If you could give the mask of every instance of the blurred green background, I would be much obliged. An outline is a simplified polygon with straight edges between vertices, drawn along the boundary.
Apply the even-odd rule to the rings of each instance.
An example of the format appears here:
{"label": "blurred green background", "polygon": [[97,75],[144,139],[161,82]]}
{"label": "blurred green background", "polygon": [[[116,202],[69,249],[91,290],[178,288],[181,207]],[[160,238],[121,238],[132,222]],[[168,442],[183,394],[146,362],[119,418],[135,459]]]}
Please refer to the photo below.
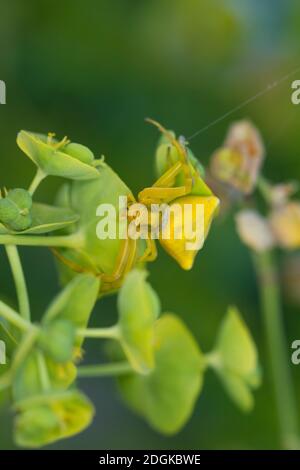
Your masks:
{"label": "blurred green background", "polygon": [[[155,129],[144,123],[144,118],[150,116],[187,137],[299,66],[300,4],[297,0],[143,0],[107,0],[65,1],[50,0],[7,1],[0,0],[0,78],[7,84],[7,104],[0,107],[0,148],[1,154],[0,187],[27,186],[33,175],[33,165],[16,147],[15,138],[20,128],[42,132],[52,131],[87,145],[98,155],[102,154],[135,193],[153,182],[153,153],[158,135]],[[92,427],[75,438],[57,443],[49,448],[147,449],[162,448],[245,449],[278,448],[276,413],[268,370],[255,280],[248,251],[239,244],[232,220],[216,222],[192,272],[184,272],[162,251],[158,260],[150,266],[150,281],[160,295],[164,309],[178,313],[192,330],[205,352],[211,348],[219,325],[227,306],[234,303],[240,308],[257,342],[265,374],[263,386],[256,394],[256,407],[251,415],[243,415],[232,405],[215,376],[209,373],[193,417],[177,436],[166,438],[154,432],[122,404],[112,380],[84,380],[81,385],[96,404],[97,415]],[[295,76],[192,140],[191,147],[202,163],[207,164],[211,154],[222,142],[231,119],[250,118],[261,130],[267,149],[265,173],[276,181],[293,178],[300,179],[300,137],[299,130],[300,108],[291,103],[291,81],[300,77],[300,71]],[[21,249],[29,285],[34,316],[38,318],[59,287],[53,259],[46,249]],[[99,303],[93,317],[93,324],[109,325],[115,321],[115,298],[107,298]],[[300,328],[299,309],[285,301],[284,310],[289,344],[296,338]],[[0,415],[0,449],[13,449],[10,410]],[[1,249],[0,292],[6,298],[13,299],[14,291],[7,263]],[[38,191],[39,200],[53,200],[60,181],[51,177]],[[91,363],[103,359],[99,344],[88,344],[86,357]],[[299,369],[293,365],[298,397],[300,393]]]}

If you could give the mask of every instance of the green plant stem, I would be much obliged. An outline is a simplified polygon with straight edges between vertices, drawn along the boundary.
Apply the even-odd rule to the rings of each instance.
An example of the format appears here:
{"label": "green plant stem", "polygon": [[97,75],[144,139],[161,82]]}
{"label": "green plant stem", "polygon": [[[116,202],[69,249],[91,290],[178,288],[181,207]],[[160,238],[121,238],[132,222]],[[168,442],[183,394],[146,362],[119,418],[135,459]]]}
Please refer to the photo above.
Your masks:
{"label": "green plant stem", "polygon": [[91,377],[89,378],[96,377],[115,376],[124,375],[134,371],[129,363],[124,361],[125,362],[120,362],[108,364],[81,366],[78,369],[78,377]]}
{"label": "green plant stem", "polygon": [[28,295],[26,283],[23,271],[21,262],[18,251],[15,245],[6,245],[5,247],[8,258],[11,268],[15,284],[18,300],[20,313],[22,317],[26,320],[30,321],[30,308]]}
{"label": "green plant stem", "polygon": [[41,351],[37,351],[37,361],[39,373],[39,376],[42,388],[44,392],[45,392],[49,390],[51,386],[48,372],[45,360],[45,358]]}
{"label": "green plant stem", "polygon": [[278,275],[274,262],[273,253],[269,252],[255,255],[255,264],[257,272],[259,284],[262,310],[269,355],[275,391],[275,396],[277,407],[281,437],[281,443],[285,449],[299,448],[299,434],[297,414],[297,409],[289,364],[290,360],[287,353],[287,346],[284,331],[284,326],[282,317]]}
{"label": "green plant stem", "polygon": [[26,357],[32,349],[32,348],[36,341],[39,334],[39,329],[38,327],[34,325],[30,325],[29,329],[27,331],[23,336],[22,340],[18,348],[14,357],[10,371],[10,374],[13,375],[14,373],[23,362]]}
{"label": "green plant stem", "polygon": [[34,246],[57,247],[76,248],[80,248],[82,244],[82,235],[78,232],[73,234],[65,236],[53,236],[31,235],[18,235],[4,234],[0,235],[0,244],[5,245],[10,244],[24,246]]}
{"label": "green plant stem", "polygon": [[27,331],[30,328],[31,324],[20,316],[19,314],[6,304],[4,302],[0,301],[0,315],[10,323],[17,327],[18,328],[23,331]]}
{"label": "green plant stem", "polygon": [[78,329],[76,333],[77,337],[82,338],[99,338],[118,339],[119,337],[119,330],[118,325],[114,325],[114,326],[106,328],[94,328],[82,329]]}
{"label": "green plant stem", "polygon": [[30,327],[24,335],[22,340],[17,350],[10,368],[5,374],[0,377],[0,391],[4,390],[10,387],[11,385],[14,374],[22,364],[24,360],[32,348],[36,340],[39,333],[39,329],[36,326],[32,325]]}
{"label": "green plant stem", "polygon": [[222,367],[222,363],[219,352],[214,350],[212,350],[212,351],[204,355],[204,364],[205,368],[209,367],[215,370],[217,370]]}
{"label": "green plant stem", "polygon": [[38,168],[34,177],[29,187],[28,191],[33,197],[33,195],[40,184],[45,178],[47,176],[42,170]]}

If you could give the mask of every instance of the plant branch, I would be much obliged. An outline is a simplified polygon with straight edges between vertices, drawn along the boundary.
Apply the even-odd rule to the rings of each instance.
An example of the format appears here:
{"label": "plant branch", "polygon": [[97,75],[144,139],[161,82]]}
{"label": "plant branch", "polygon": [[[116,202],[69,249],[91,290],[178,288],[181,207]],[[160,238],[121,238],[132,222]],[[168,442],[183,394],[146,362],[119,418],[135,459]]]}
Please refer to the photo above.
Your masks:
{"label": "plant branch", "polygon": [[18,251],[15,245],[6,245],[5,249],[6,249],[7,256],[10,264],[12,273],[14,280],[17,294],[19,306],[21,316],[26,320],[30,321],[30,308],[28,295],[26,283],[23,271],[21,262]]}
{"label": "plant branch", "polygon": [[24,246],[33,246],[56,247],[77,248],[81,248],[82,239],[81,234],[78,232],[73,234],[64,236],[53,236],[31,235],[23,235],[1,234],[0,237],[0,244],[5,245],[10,244]]}
{"label": "plant branch", "polygon": [[37,361],[39,373],[40,380],[43,391],[45,392],[50,389],[50,385],[51,386],[48,372],[45,360],[45,358],[41,351],[37,351]]}
{"label": "plant branch", "polygon": [[47,175],[39,168],[38,168],[34,177],[29,187],[28,192],[29,192],[32,197],[33,195],[42,181],[44,180]]}
{"label": "plant branch", "polygon": [[114,326],[106,328],[98,328],[78,329],[76,333],[78,337],[83,338],[101,338],[118,339],[119,337],[119,330],[118,325],[114,325]]}
{"label": "plant branch", "polygon": [[13,375],[18,368],[23,362],[24,360],[31,350],[36,341],[39,334],[39,329],[36,325],[31,325],[24,336],[15,354],[10,371],[10,374]]}
{"label": "plant branch", "polygon": [[278,415],[280,427],[282,445],[286,448],[290,449],[299,448],[299,441],[297,413],[297,407],[295,399],[289,362],[289,358],[287,354],[287,346],[284,331],[284,326],[282,317],[279,284],[277,272],[274,262],[273,255],[270,251],[255,255],[255,263],[258,279],[261,299],[261,303],[270,362],[272,371]]}
{"label": "plant branch", "polygon": [[30,328],[31,324],[20,316],[19,314],[6,304],[4,302],[0,301],[0,315],[10,323],[17,327],[18,328],[23,331],[27,331]]}
{"label": "plant branch", "polygon": [[78,367],[78,377],[85,377],[87,378],[98,377],[115,376],[124,375],[134,371],[129,363],[124,361],[125,362],[119,362],[107,364],[95,365],[82,366]]}

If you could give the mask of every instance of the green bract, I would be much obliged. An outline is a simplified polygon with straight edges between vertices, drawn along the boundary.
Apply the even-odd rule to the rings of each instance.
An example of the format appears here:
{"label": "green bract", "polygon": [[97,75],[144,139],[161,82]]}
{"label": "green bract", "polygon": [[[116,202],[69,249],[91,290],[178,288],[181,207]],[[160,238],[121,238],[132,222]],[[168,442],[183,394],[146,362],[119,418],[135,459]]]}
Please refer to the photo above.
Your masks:
{"label": "green bract", "polygon": [[[85,328],[88,324],[91,313],[97,299],[100,286],[100,280],[89,274],[81,274],[76,276],[52,302],[46,311],[43,320],[43,324],[48,327],[56,323],[58,320],[67,322],[78,328]],[[83,339],[78,337],[74,340],[74,344],[77,348],[81,346]]]}
{"label": "green bract", "polygon": [[160,312],[160,304],[157,295],[150,285],[146,280],[147,272],[135,269],[128,274],[118,296],[119,324],[120,335],[122,346],[131,364],[136,371],[142,373],[146,373],[154,367],[154,324]]}
{"label": "green bract", "polygon": [[83,146],[77,146],[80,144],[72,144],[71,148],[69,142],[65,140],[58,142],[50,136],[50,137],[21,130],[18,135],[17,143],[20,148],[36,165],[45,175],[50,175],[63,177],[75,180],[86,180],[98,177],[98,170],[92,165],[93,161],[90,150]]}
{"label": "green bract", "polygon": [[[26,229],[22,229],[22,234],[30,234],[34,235],[43,234],[71,226],[79,220],[79,216],[70,209],[52,206],[39,203],[33,203],[31,211],[31,225]],[[16,229],[10,224],[10,228],[0,224],[0,234],[16,233]]]}
{"label": "green bract", "polygon": [[15,439],[17,444],[23,447],[29,447],[34,448],[49,444],[59,439],[70,437],[80,432],[88,426],[92,420],[94,413],[94,408],[90,401],[81,393],[76,390],[62,393],[36,396],[18,403],[16,406],[18,412],[15,423]]}
{"label": "green bract", "polygon": [[165,314],[156,322],[155,333],[155,368],[147,375],[129,374],[119,379],[120,388],[124,397],[131,407],[148,421],[158,431],[168,434],[172,434],[176,432],[185,424],[193,410],[194,405],[202,387],[203,380],[204,362],[202,354],[192,335],[178,318],[172,314]]}
{"label": "green bract", "polygon": [[[65,265],[60,264],[60,269],[63,275],[64,280],[71,278],[74,274],[71,269],[68,269],[68,262],[78,268],[84,271],[91,272],[98,276],[102,274],[110,275],[115,271],[124,241],[119,238],[119,197],[126,196],[130,199],[132,199],[131,191],[112,169],[104,162],[98,160],[97,167],[99,176],[95,179],[87,181],[79,181],[73,182],[60,192],[57,203],[62,205],[71,207],[81,217],[76,227],[80,232],[83,239],[80,249],[76,250],[70,249],[59,249],[60,253],[65,257],[66,261]],[[104,239],[97,238],[97,225],[102,218],[97,215],[97,208],[102,204],[112,205],[115,209],[116,217],[116,235],[115,239],[108,238]],[[142,254],[145,247],[145,240],[137,240],[137,250],[135,259]],[[106,291],[115,290],[115,288],[103,282],[101,288]]]}
{"label": "green bract", "polygon": [[32,222],[32,216],[31,212],[32,206],[32,200],[31,196],[27,190],[20,188],[9,190],[4,198],[0,198],[0,222],[4,225],[9,229],[17,232],[19,231],[23,231],[31,226]]}
{"label": "green bract", "polygon": [[12,392],[14,400],[17,401],[39,394],[42,390],[42,385],[38,365],[38,356],[39,352],[35,347],[24,359],[22,363],[15,373],[12,386]]}
{"label": "green bract", "polygon": [[229,394],[239,407],[246,411],[251,410],[254,404],[251,390],[259,386],[261,380],[256,347],[247,327],[236,308],[230,308],[221,326],[216,344],[215,351],[219,360],[219,364],[216,369],[220,376]]}
{"label": "green bract", "polygon": [[49,390],[56,391],[66,390],[74,381],[76,377],[76,366],[70,361],[63,363],[57,363],[47,354],[41,352],[36,346],[27,356],[22,363],[14,373],[12,380],[12,393],[13,399],[17,402],[26,398],[26,399],[39,394],[44,393],[44,391],[39,364],[40,356],[45,361],[45,372],[47,373],[49,381]]}
{"label": "green bract", "polygon": [[75,364],[71,361],[63,362],[65,363],[60,363],[55,361],[50,357],[46,355],[45,358],[48,373],[51,385],[53,390],[64,390],[68,388],[75,380],[77,376],[77,368]]}

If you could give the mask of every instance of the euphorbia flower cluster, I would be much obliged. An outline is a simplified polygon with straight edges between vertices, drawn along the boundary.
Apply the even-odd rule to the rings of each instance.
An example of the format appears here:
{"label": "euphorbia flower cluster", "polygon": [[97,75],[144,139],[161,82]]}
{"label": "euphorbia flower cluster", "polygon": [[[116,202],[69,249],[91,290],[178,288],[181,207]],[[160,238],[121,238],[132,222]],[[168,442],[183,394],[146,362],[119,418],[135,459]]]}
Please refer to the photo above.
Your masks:
{"label": "euphorbia flower cluster", "polygon": [[[130,406],[157,430],[169,434],[177,432],[187,421],[203,386],[205,372],[209,366],[216,371],[230,396],[241,409],[248,411],[253,405],[252,391],[260,384],[260,378],[256,348],[248,330],[236,308],[230,308],[221,326],[214,350],[207,355],[202,352],[192,334],[176,314],[168,312],[163,313],[158,296],[147,280],[146,262],[154,261],[157,254],[153,240],[98,239],[96,235],[97,216],[96,210],[100,203],[113,204],[117,209],[119,196],[127,196],[129,203],[136,201],[130,189],[102,158],[96,158],[90,149],[67,139],[56,140],[54,134],[43,135],[21,130],[17,139],[18,145],[37,167],[36,175],[28,189],[16,188],[2,191],[0,202],[0,244],[5,246],[15,282],[18,296],[19,312],[0,300],[0,337],[7,345],[8,364],[4,367],[0,366],[0,397],[15,410],[15,439],[18,445],[25,447],[38,447],[78,433],[89,425],[95,412],[92,402],[79,390],[79,378],[91,376],[116,375],[123,395]],[[176,139],[175,134],[154,122],[162,133],[156,152],[157,182],[139,192],[137,201],[147,205],[156,202],[184,204],[188,201],[193,207],[200,202],[204,207],[204,230],[206,239],[220,202],[205,181],[204,170],[183,139]],[[38,324],[33,324],[26,283],[16,245],[50,247],[56,257],[63,287],[42,315]],[[89,322],[96,303],[107,293],[117,293],[118,322],[107,328],[89,328]],[[89,338],[111,340],[107,364],[81,365],[84,355],[84,341]],[[159,242],[183,269],[191,269],[199,249],[192,251],[185,250],[185,240],[159,238]],[[36,191],[40,183],[48,176],[64,178],[64,183],[57,194],[55,206],[36,202]],[[169,223],[176,226],[185,222],[174,217]]]}

